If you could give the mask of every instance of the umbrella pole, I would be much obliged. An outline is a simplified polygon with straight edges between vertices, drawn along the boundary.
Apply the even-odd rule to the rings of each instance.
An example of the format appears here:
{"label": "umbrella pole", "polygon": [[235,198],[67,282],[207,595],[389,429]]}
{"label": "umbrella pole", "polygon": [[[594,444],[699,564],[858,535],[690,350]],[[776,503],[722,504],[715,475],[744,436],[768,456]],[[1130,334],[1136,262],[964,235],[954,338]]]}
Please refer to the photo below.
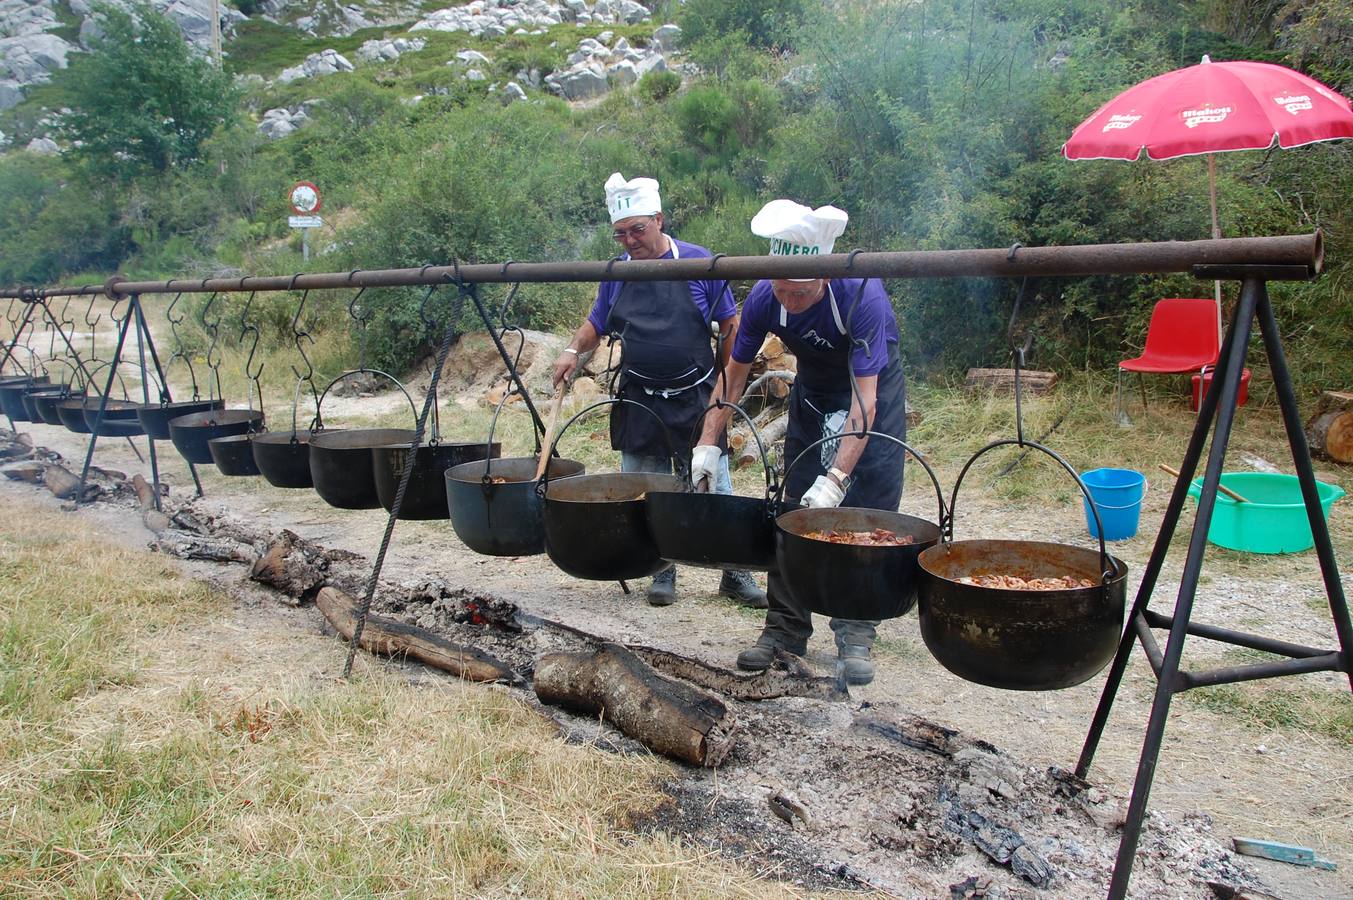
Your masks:
{"label": "umbrella pole", "polygon": [[[1216,189],[1216,173],[1215,156],[1212,152],[1207,154],[1212,236],[1213,240],[1221,237],[1218,215]],[[1222,308],[1221,281],[1217,279],[1214,283],[1214,297],[1217,310],[1218,347],[1224,338]]]}

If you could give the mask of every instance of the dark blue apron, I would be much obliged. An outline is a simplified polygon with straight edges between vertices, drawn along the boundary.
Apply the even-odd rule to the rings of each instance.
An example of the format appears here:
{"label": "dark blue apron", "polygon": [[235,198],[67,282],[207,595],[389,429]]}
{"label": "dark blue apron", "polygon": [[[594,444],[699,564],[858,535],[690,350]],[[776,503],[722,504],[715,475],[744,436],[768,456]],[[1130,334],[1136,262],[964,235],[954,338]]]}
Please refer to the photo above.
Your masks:
{"label": "dark blue apron", "polygon": [[[797,373],[789,398],[789,420],[784,446],[784,459],[787,467],[805,447],[822,438],[841,433],[852,401],[849,377],[851,349],[848,341],[841,340],[837,349],[825,350],[788,332],[777,332],[798,361]],[[852,473],[852,482],[840,506],[897,511],[902,489],[905,452],[895,442],[875,438],[870,440]],[[906,428],[904,375],[897,344],[887,346],[888,364],[878,374],[875,415],[871,430],[905,440]],[[831,466],[839,441],[827,441],[794,467],[785,486],[786,497],[796,500]],[[829,282],[824,302],[832,304],[833,318],[843,339],[847,335]],[[866,341],[883,340],[882,335],[868,335]]]}
{"label": "dark blue apron", "polygon": [[[687,281],[625,282],[607,317],[606,332],[623,340],[617,397],[637,402],[656,413],[661,425],[649,414],[622,403],[611,408],[610,428],[612,449],[665,458],[674,450],[688,465],[693,431],[711,397],[716,371],[710,324],[697,307]],[[671,437],[671,451],[663,431],[664,425]]]}

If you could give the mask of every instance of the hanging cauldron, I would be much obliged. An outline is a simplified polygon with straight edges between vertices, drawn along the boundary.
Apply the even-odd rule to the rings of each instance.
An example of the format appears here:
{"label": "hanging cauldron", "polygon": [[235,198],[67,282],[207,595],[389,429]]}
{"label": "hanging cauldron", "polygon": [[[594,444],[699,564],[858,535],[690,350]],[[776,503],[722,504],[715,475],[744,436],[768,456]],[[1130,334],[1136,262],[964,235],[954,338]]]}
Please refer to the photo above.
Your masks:
{"label": "hanging cauldron", "polygon": [[[411,443],[416,433],[413,429],[369,428],[315,432],[309,440],[309,462],[313,486],[318,495],[329,505],[343,509],[375,509],[382,505],[376,487],[372,448]],[[361,374],[379,375],[389,380],[403,393],[416,421],[417,412],[412,399],[402,383],[387,373],[370,369],[360,369],[341,374],[327,385],[317,401],[316,428],[324,427],[318,411],[325,396],[340,381]]]}
{"label": "hanging cauldron", "polygon": [[416,520],[449,519],[445,480],[445,471],[464,463],[499,456],[502,447],[496,443],[446,443],[441,441],[437,398],[435,392],[431,397],[432,437],[412,451],[413,439],[375,447],[371,450],[373,474],[379,503],[388,512],[393,511],[398,490],[407,466],[412,465],[408,486],[400,504],[399,519]]}
{"label": "hanging cauldron", "polygon": [[[275,487],[289,489],[312,488],[313,482],[310,467],[310,446],[311,430],[297,429],[297,416],[301,386],[308,384],[315,395],[309,372],[298,379],[293,400],[293,411],[290,431],[255,434],[250,444],[255,466],[269,484]],[[305,355],[298,336],[297,345],[303,359]],[[316,394],[316,418],[314,422],[318,423],[318,398]]]}
{"label": "hanging cauldron", "polygon": [[171,440],[169,424],[173,419],[194,413],[224,409],[224,401],[220,399],[196,399],[187,401],[165,402],[142,405],[137,412],[137,416],[146,434],[153,440]]}
{"label": "hanging cauldron", "polygon": [[410,429],[352,429],[318,432],[311,435],[309,443],[309,465],[314,489],[327,504],[342,509],[375,509],[381,505],[376,488],[371,448],[394,443],[411,442],[415,432]]}
{"label": "hanging cauldron", "polygon": [[[904,616],[917,602],[918,555],[940,539],[942,526],[920,518],[892,511],[850,507],[844,508],[804,508],[783,512],[776,517],[776,563],[785,584],[797,603],[810,611],[837,618],[876,620]],[[942,491],[933,470],[908,444],[890,435],[860,430],[842,435],[894,441],[919,462],[935,488],[941,524],[947,520]],[[870,545],[831,541],[819,536],[834,532],[870,532],[881,528],[909,543]],[[812,443],[791,462],[785,481],[796,464],[818,451],[818,447],[835,436]]]}
{"label": "hanging cauldron", "polygon": [[259,473],[274,487],[293,489],[313,487],[310,463],[310,446],[311,432],[306,430],[283,432],[267,432],[254,435],[250,445],[255,465]]}
{"label": "hanging cauldron", "polygon": [[[735,569],[765,571],[775,566],[775,536],[772,498],[777,493],[773,471],[754,423],[739,406],[720,403],[731,408],[745,421],[760,452],[766,480],[765,497],[753,498],[699,491],[691,484],[680,492],[651,491],[647,497],[646,510],[647,522],[661,556],[671,562],[724,570]],[[703,422],[703,414],[695,426],[698,430]]]}
{"label": "hanging cauldron", "polygon": [[32,421],[29,412],[23,402],[23,395],[28,391],[38,386],[50,385],[50,378],[46,375],[29,376],[24,375],[0,378],[0,407],[7,416],[14,421]]}
{"label": "hanging cauldron", "polygon": [[110,399],[102,405],[99,398],[86,398],[83,403],[83,415],[91,433],[104,437],[127,437],[143,435],[144,431],[137,417],[137,411],[142,405],[134,401]]}
{"label": "hanging cauldron", "polygon": [[247,409],[212,409],[176,417],[169,421],[170,438],[175,447],[188,462],[195,464],[207,464],[213,462],[209,441],[216,438],[242,434],[262,429],[265,417],[261,410]]}
{"label": "hanging cauldron", "polygon": [[[449,517],[456,535],[473,551],[485,555],[505,557],[534,555],[546,552],[541,499],[535,474],[538,467],[538,457],[492,458],[462,464],[447,470],[444,477]],[[586,466],[574,460],[551,458],[545,476],[554,481],[583,473]]]}
{"label": "hanging cauldron", "polygon": [[399,519],[420,520],[448,519],[450,515],[446,490],[446,474],[449,469],[471,462],[499,456],[501,444],[438,442],[421,446],[411,454],[412,441],[371,448],[372,464],[376,489],[380,505],[388,511],[392,510],[404,468],[413,458],[413,471],[400,507]]}
{"label": "hanging cauldron", "polygon": [[[573,476],[551,481],[548,471],[537,485],[543,496],[542,514],[546,552],[557,567],[576,578],[613,581],[652,575],[667,567],[647,526],[646,497],[650,491],[680,492],[685,486],[685,478],[674,475],[645,473],[615,473]],[[545,452],[552,456],[560,437],[578,419],[598,407],[629,403],[655,418],[665,434],[667,430],[658,417],[640,403],[615,398],[592,404],[573,416]],[[674,456],[668,435],[669,457]]]}
{"label": "hanging cauldron", "polygon": [[251,442],[260,435],[245,433],[213,438],[208,441],[209,452],[218,469],[223,475],[235,477],[258,476],[260,471],[255,462]]}
{"label": "hanging cauldron", "polygon": [[49,385],[39,385],[26,391],[21,398],[29,419],[32,423],[62,425],[54,407],[56,402],[73,397],[72,391],[68,385],[53,386]]}
{"label": "hanging cauldron", "polygon": [[[919,619],[921,634],[931,653],[945,668],[964,679],[993,687],[1017,690],[1053,690],[1082,683],[1101,671],[1114,656],[1122,629],[1126,592],[1127,565],[1106,553],[1102,526],[1099,551],[1046,542],[1007,540],[975,540],[946,542],[924,551],[920,556]],[[983,576],[1011,576],[1022,579],[1075,577],[1091,585],[1050,591],[981,586],[967,581]],[[972,457],[961,472],[951,498],[951,512],[964,475],[977,458],[995,446],[1016,445],[1041,450],[1056,459],[1076,480],[1087,500],[1090,496],[1074,469],[1058,455],[1036,443],[1005,440],[988,445]],[[1092,500],[1089,507],[1098,516]]]}
{"label": "hanging cauldron", "polygon": [[[542,448],[533,457],[490,458],[489,449],[498,445],[494,442],[497,421],[512,394],[506,392],[497,405],[491,421],[484,454],[475,462],[461,464],[445,471],[445,486],[449,517],[455,533],[472,551],[487,555],[505,557],[537,555],[545,552],[542,501],[537,474]],[[584,473],[586,467],[580,462],[553,457],[549,461],[545,476],[555,480]],[[551,414],[551,426],[546,427],[546,443],[556,414]]]}

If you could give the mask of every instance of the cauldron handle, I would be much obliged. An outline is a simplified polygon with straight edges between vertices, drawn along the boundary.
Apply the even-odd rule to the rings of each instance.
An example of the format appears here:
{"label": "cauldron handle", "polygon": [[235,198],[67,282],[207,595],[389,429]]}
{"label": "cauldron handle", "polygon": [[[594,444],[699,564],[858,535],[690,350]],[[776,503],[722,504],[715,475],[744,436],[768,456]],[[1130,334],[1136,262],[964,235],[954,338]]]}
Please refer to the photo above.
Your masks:
{"label": "cauldron handle", "polygon": [[919,463],[930,478],[935,489],[939,513],[937,524],[940,530],[941,539],[952,530],[952,509],[947,510],[943,500],[942,488],[934,471],[919,453],[908,443],[892,435],[868,430],[843,432],[817,440],[806,446],[790,463],[786,470],[775,499],[775,514],[777,518],[784,510],[784,492],[789,480],[789,475],[797,464],[807,456],[809,452],[830,441],[844,437],[881,438],[899,445]]}
{"label": "cauldron handle", "polygon": [[369,368],[360,368],[342,373],[331,381],[320,394],[316,402],[316,416],[311,428],[311,433],[324,429],[320,410],[324,399],[332,388],[341,381],[359,374],[372,374],[382,376],[398,387],[407,400],[416,422],[418,418],[417,408],[407,390],[401,382],[392,375],[383,371]]}
{"label": "cauldron handle", "polygon": [[[484,471],[481,477],[481,486],[487,500],[491,498],[495,485],[490,474],[493,440],[496,430],[496,423],[509,398],[514,395],[512,390],[504,392],[496,406],[490,424],[485,447],[484,464]],[[539,440],[537,436],[537,447],[539,452]]]}
{"label": "cauldron handle", "polygon": [[1105,585],[1113,578],[1115,573],[1109,562],[1102,523],[1096,504],[1083,481],[1073,467],[1059,454],[1047,447],[1036,442],[1019,439],[1002,439],[988,444],[973,454],[963,467],[956,480],[951,497],[950,506],[951,524],[947,541],[942,535],[942,541],[947,544],[952,540],[952,521],[955,514],[957,493],[965,476],[976,460],[989,451],[1002,446],[1016,446],[1036,449],[1051,457],[1075,480],[1083,495],[1095,520],[1099,540],[1101,571],[1102,580]]}
{"label": "cauldron handle", "polygon": [[[692,445],[694,445],[700,435],[705,417],[714,410],[725,407],[730,409],[745,422],[757,446],[762,462],[766,480],[766,491],[765,496],[768,501],[779,494],[779,485],[775,478],[775,468],[771,464],[765,446],[753,421],[739,404],[733,403],[720,399],[708,406],[699,416],[692,431]],[[688,480],[691,489],[695,490],[695,485]]]}
{"label": "cauldron handle", "polygon": [[[637,407],[653,417],[662,431],[675,472],[679,477],[688,478],[689,474],[688,467],[683,467],[675,451],[669,430],[657,413],[640,403],[626,398],[609,398],[589,405],[571,417],[558,431],[546,452],[552,457],[557,446],[565,431],[578,420],[593,410],[606,406],[629,404]],[[548,481],[548,466],[537,483],[536,491],[541,498],[545,498]]]}

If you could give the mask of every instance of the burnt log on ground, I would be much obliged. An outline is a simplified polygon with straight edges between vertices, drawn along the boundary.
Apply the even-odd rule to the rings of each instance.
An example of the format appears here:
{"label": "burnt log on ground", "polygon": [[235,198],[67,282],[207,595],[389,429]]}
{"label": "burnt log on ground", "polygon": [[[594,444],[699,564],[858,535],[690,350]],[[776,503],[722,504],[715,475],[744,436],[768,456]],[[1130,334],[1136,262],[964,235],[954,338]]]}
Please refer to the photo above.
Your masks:
{"label": "burnt log on ground", "polygon": [[656,648],[644,646],[630,646],[630,650],[657,671],[740,701],[759,701],[791,696],[825,700],[847,700],[850,694],[834,679],[817,675],[799,658],[783,652],[777,653],[777,665],[752,676],[709,665],[699,660]]}
{"label": "burnt log on ground", "polygon": [[533,687],[540,701],[603,717],[609,723],[657,753],[694,765],[716,767],[723,761],[735,743],[738,724],[733,711],[717,697],[657,673],[638,656],[619,644],[607,643],[589,653],[546,653],[536,664]]}
{"label": "burnt log on ground", "polygon": [[4,466],[2,470],[5,476],[11,480],[22,481],[35,485],[42,484],[43,476],[48,464],[44,462],[35,460],[19,461]]}
{"label": "burnt log on ground", "polygon": [[[58,464],[50,464],[43,473],[43,483],[52,494],[60,499],[75,499],[76,494],[80,487],[80,479],[64,467]],[[97,484],[86,482],[83,493],[80,498],[81,502],[90,500],[101,495],[105,490]]]}
{"label": "burnt log on ground", "polygon": [[159,552],[185,559],[233,563],[253,563],[258,556],[251,546],[226,538],[217,539],[173,530],[168,530],[151,542],[150,549],[155,552]]}
{"label": "burnt log on ground", "polygon": [[254,564],[250,573],[250,579],[270,586],[298,601],[309,599],[323,586],[328,576],[330,559],[323,547],[300,537],[289,529],[284,529],[273,537],[264,553]]}
{"label": "burnt log on ground", "polygon": [[[403,656],[472,681],[519,683],[520,677],[509,666],[475,648],[455,644],[424,629],[374,615],[367,615],[360,642],[361,648],[383,656]],[[355,631],[358,603],[355,598],[334,587],[323,587],[316,597],[316,606],[344,639],[350,641]]]}

